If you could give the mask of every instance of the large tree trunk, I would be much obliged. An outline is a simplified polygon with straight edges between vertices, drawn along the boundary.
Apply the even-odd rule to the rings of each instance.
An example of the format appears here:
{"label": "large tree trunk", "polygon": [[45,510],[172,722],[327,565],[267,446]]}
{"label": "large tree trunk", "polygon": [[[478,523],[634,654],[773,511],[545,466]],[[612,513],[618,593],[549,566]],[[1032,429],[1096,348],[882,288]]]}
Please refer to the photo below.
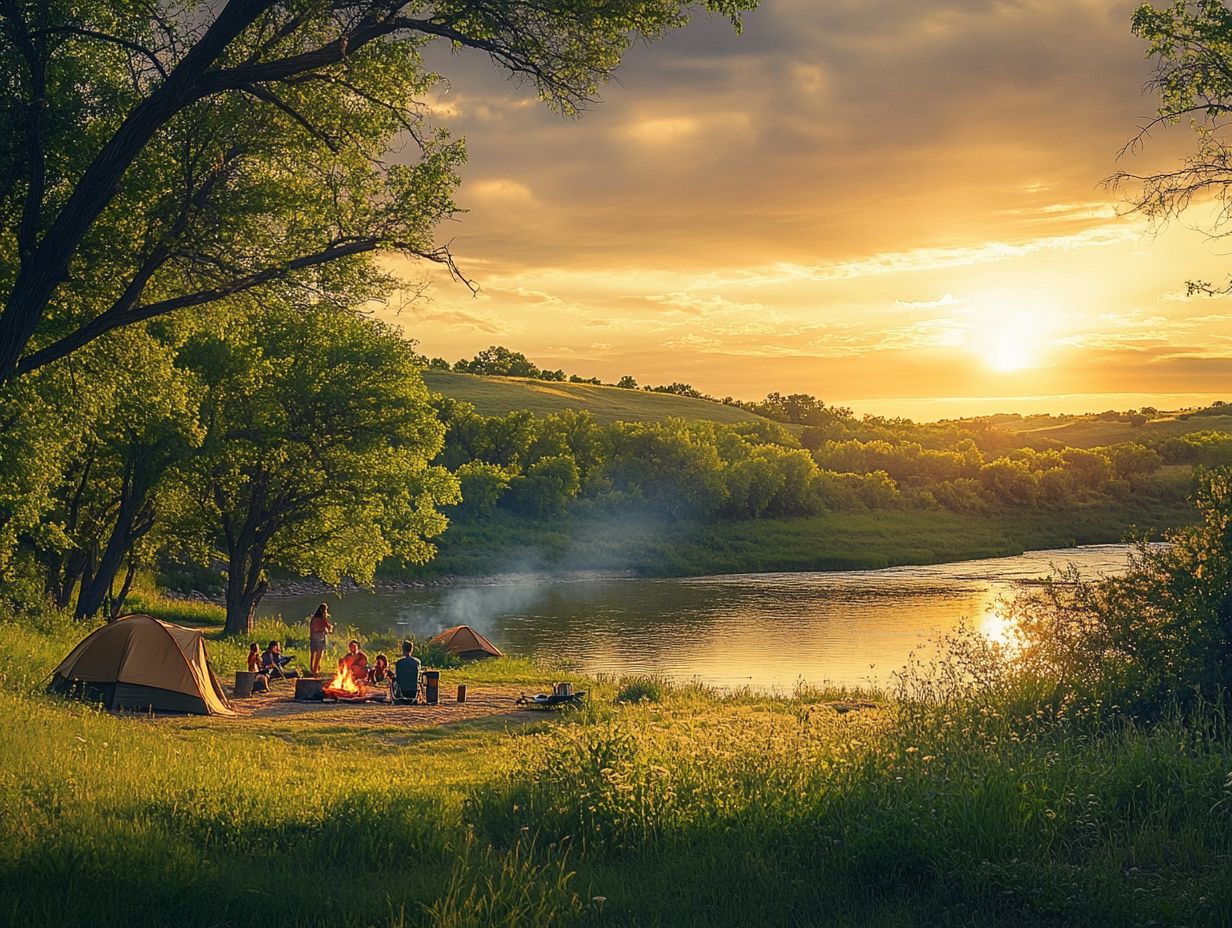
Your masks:
{"label": "large tree trunk", "polygon": [[226,592],[226,617],[224,633],[230,635],[251,635],[255,609],[268,588],[264,567],[265,538],[256,532],[245,532],[238,536],[235,549],[230,551]]}
{"label": "large tree trunk", "polygon": [[64,609],[72,603],[75,590],[90,562],[89,553],[82,549],[75,549],[64,558],[63,563],[50,568],[47,583],[47,590],[57,608]]}
{"label": "large tree trunk", "polygon": [[245,580],[245,575],[242,570],[234,573],[229,573],[226,591],[226,617],[224,633],[228,635],[251,635],[254,622],[255,609],[269,586],[264,579],[258,581],[255,586],[250,587]]}
{"label": "large tree trunk", "polygon": [[113,597],[108,617],[108,622],[114,622],[122,614],[125,601],[130,591],[135,574],[137,564],[135,552],[130,551],[126,573],[120,592]]}
{"label": "large tree trunk", "polygon": [[135,459],[145,453],[145,449],[133,447],[122,484],[117,515],[106,544],[99,557],[96,570],[84,572],[75,610],[76,619],[86,619],[94,616],[108,604],[116,576],[135,543],[152,529],[155,519],[154,509],[147,500],[152,482]]}

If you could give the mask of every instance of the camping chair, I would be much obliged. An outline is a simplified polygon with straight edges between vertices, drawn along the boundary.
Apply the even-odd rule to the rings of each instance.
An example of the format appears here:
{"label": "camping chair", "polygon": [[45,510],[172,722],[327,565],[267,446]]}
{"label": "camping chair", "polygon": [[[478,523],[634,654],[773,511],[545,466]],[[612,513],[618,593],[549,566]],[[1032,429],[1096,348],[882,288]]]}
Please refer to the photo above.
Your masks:
{"label": "camping chair", "polygon": [[417,704],[420,688],[420,680],[421,674],[400,666],[395,662],[393,678],[391,682],[391,703],[396,704]]}

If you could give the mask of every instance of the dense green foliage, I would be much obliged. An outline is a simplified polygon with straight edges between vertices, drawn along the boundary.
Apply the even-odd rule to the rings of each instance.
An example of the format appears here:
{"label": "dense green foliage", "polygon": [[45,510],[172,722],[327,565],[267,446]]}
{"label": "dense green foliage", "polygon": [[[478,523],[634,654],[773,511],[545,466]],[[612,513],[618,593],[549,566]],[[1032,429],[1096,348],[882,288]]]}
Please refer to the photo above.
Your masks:
{"label": "dense green foliage", "polygon": [[[456,478],[429,462],[441,449],[443,431],[419,374],[419,358],[401,334],[367,318],[324,306],[303,307],[272,304],[260,309],[160,326],[155,330],[124,329],[80,353],[98,364],[70,383],[86,400],[90,418],[61,417],[58,453],[44,450],[47,486],[23,529],[13,531],[0,563],[9,600],[39,586],[59,606],[74,604],[79,617],[119,613],[137,568],[154,565],[221,576],[231,631],[246,631],[273,568],[338,580],[344,576],[366,580],[382,562],[421,563],[435,552],[428,540],[447,525],[436,505],[458,502]],[[124,582],[114,584],[124,564]]]}
{"label": "dense green foliage", "polygon": [[[1014,434],[956,423],[943,428],[835,415],[823,426],[809,426],[799,434],[763,420],[728,425],[684,419],[602,424],[585,412],[566,411],[538,417],[521,410],[498,416],[481,416],[468,404],[444,397],[436,402],[447,429],[441,463],[460,472],[464,499],[469,485],[473,500],[461,511],[460,520],[486,517],[497,507],[535,517],[567,510],[611,512],[641,508],[686,519],[713,521],[908,507],[977,512],[1071,508],[1162,492],[1164,450],[1131,441],[1092,449],[1014,447]],[[1218,441],[1190,436],[1177,440],[1183,448],[1202,448],[1206,460],[1216,464],[1227,449]],[[1197,458],[1176,452],[1172,442],[1165,449],[1170,460]]]}
{"label": "dense green foliage", "polygon": [[541,96],[570,114],[593,97],[635,40],[652,40],[686,23],[695,9],[720,13],[735,22],[756,0],[618,0],[600,5],[458,0],[431,5],[371,0],[338,2],[259,0],[237,3],[12,0],[0,11],[0,295],[0,383],[65,357],[115,329],[204,304],[232,307],[247,296],[288,290],[348,306],[393,289],[372,259],[377,252],[392,251],[448,263],[453,259],[433,242],[436,223],[456,212],[452,197],[464,151],[447,133],[425,123],[423,98],[440,77],[424,67],[420,52],[431,41],[484,52],[495,65],[532,81]]}
{"label": "dense green foliage", "polygon": [[232,319],[218,332],[204,331],[187,342],[179,356],[200,386],[200,416],[206,431],[201,450],[173,476],[180,486],[170,524],[177,553],[195,554],[196,562],[225,564],[228,630],[244,632],[267,585],[266,568],[271,565],[336,583],[344,577],[369,582],[377,565],[391,556],[407,564],[426,561],[434,551],[425,539],[442,532],[447,522],[433,506],[458,500],[455,480],[443,469],[426,465],[441,447],[442,427],[432,414],[411,347],[398,334],[369,320],[326,309]]}
{"label": "dense green foliage", "polygon": [[1085,695],[1126,707],[1136,714],[1157,715],[1176,705],[1218,703],[1232,693],[1232,467],[1204,474],[1196,501],[1202,520],[1198,525],[1172,532],[1169,547],[1142,549],[1130,574],[1098,583],[1073,581],[1047,587],[1044,593],[1021,599],[1017,607],[1018,623],[1030,645],[1023,657],[1041,680],[1053,681],[1059,699]]}

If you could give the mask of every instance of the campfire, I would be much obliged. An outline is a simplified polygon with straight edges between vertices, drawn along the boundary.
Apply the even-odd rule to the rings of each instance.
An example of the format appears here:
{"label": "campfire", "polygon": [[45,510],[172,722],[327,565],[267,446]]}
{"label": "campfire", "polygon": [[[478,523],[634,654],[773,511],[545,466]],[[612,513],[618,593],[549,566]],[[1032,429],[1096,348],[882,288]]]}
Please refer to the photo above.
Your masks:
{"label": "campfire", "polygon": [[349,662],[340,662],[339,670],[329,683],[322,688],[323,695],[328,698],[358,700],[366,699],[370,694],[369,688],[365,682],[356,681],[353,676]]}

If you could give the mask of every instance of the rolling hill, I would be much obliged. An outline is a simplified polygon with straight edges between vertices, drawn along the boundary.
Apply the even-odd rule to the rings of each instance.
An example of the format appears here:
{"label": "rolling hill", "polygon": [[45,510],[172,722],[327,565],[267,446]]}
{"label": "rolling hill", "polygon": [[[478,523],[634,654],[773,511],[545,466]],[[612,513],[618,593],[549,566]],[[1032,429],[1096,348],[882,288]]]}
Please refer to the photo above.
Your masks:
{"label": "rolling hill", "polygon": [[1066,417],[1037,417],[1037,422],[1027,421],[1017,426],[1007,422],[1002,426],[1014,432],[1028,445],[1039,445],[1041,440],[1050,440],[1067,446],[1087,448],[1124,442],[1150,443],[1206,430],[1232,432],[1232,414],[1220,415],[1217,411],[1206,410],[1196,413],[1165,413],[1140,425],[1133,425],[1127,422],[1103,419],[1097,415]]}
{"label": "rolling hill", "polygon": [[563,383],[511,377],[493,377],[471,374],[429,370],[423,373],[425,382],[431,391],[474,404],[479,413],[485,415],[502,415],[515,410],[528,410],[540,416],[569,409],[589,411],[599,422],[628,421],[656,421],[676,417],[728,424],[745,421],[757,421],[763,418],[741,409],[701,399],[589,384]]}

